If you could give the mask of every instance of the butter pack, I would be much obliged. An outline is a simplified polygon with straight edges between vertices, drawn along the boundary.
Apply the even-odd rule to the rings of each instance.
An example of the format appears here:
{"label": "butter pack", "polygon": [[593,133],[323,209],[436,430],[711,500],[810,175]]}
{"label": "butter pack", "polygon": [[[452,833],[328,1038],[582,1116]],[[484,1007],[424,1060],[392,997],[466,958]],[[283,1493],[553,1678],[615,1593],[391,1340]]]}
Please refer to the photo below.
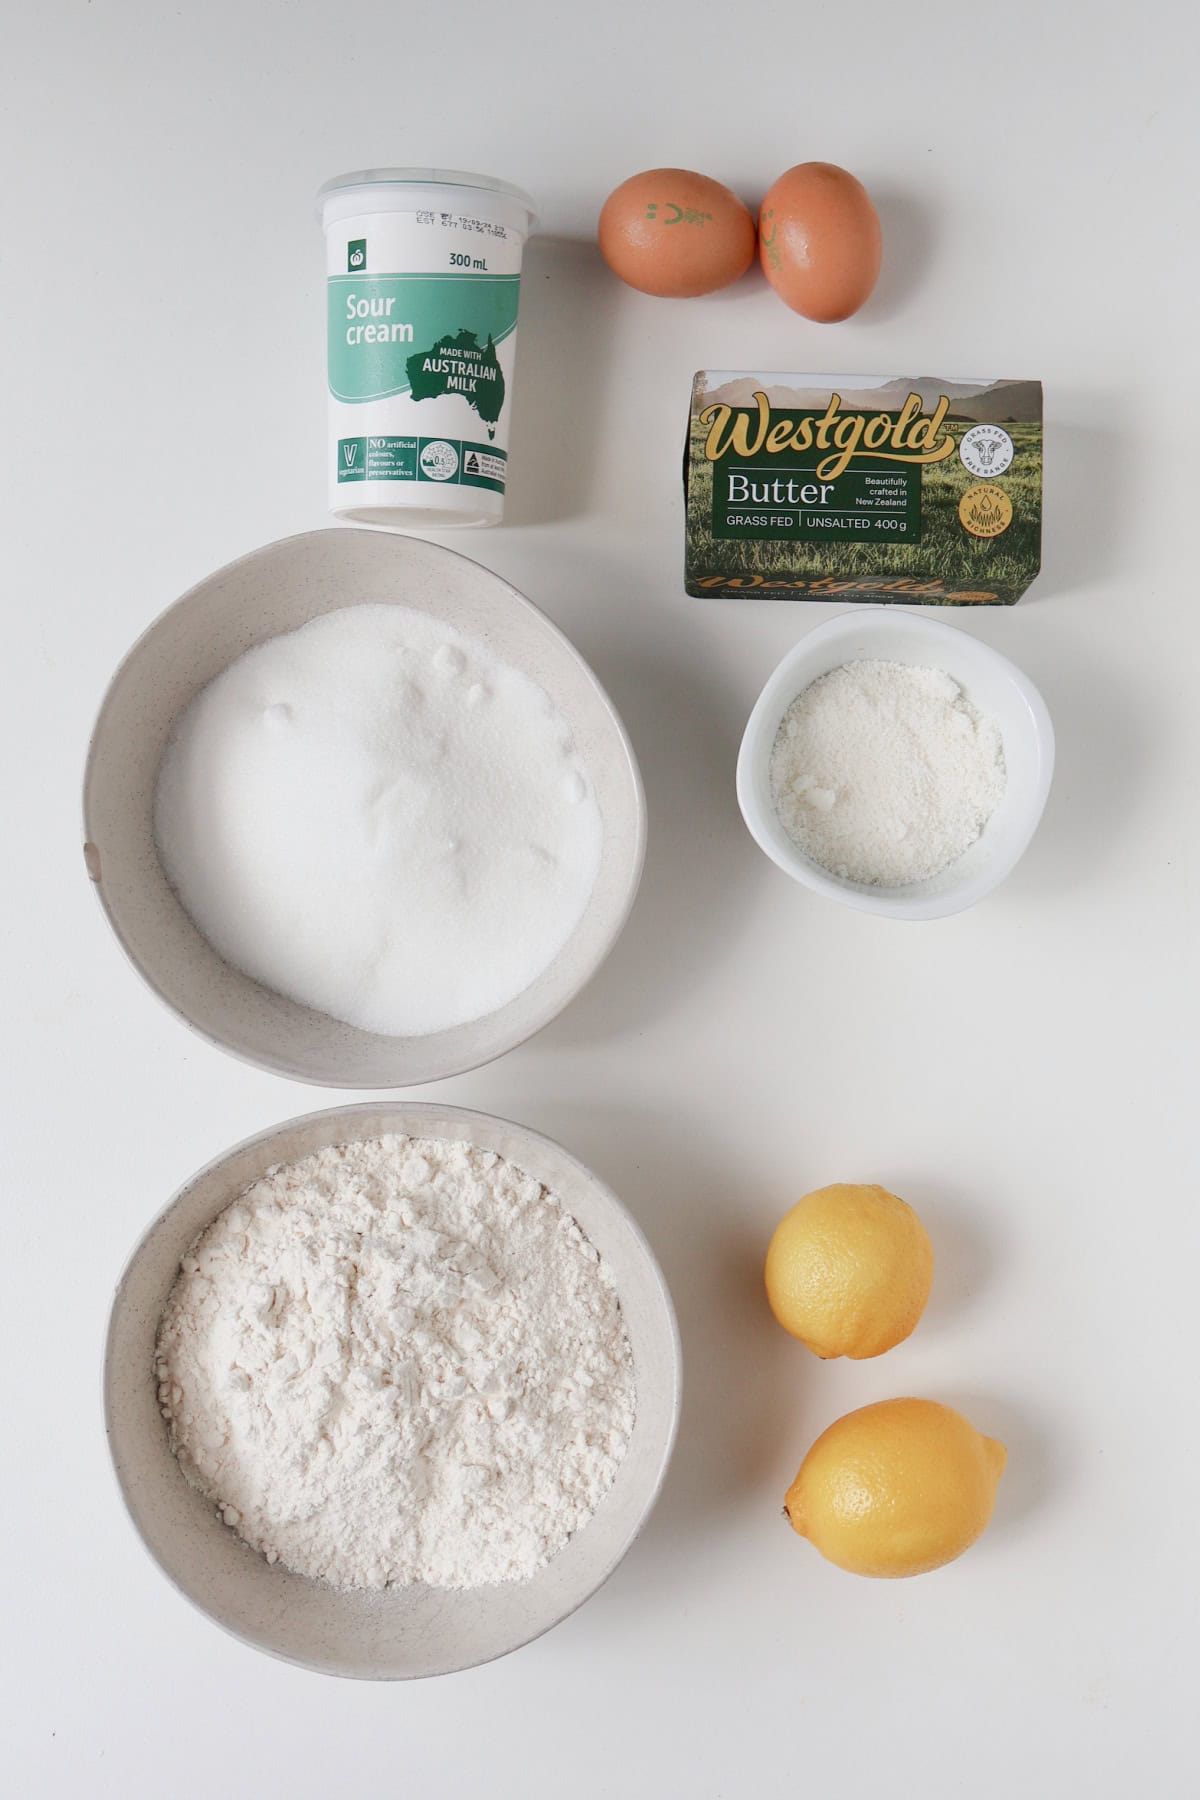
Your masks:
{"label": "butter pack", "polygon": [[1042,388],[1033,380],[821,375],[703,370],[694,377],[684,471],[686,510],[685,591],[693,595],[948,605],[1014,604],[1040,569],[1042,470]]}

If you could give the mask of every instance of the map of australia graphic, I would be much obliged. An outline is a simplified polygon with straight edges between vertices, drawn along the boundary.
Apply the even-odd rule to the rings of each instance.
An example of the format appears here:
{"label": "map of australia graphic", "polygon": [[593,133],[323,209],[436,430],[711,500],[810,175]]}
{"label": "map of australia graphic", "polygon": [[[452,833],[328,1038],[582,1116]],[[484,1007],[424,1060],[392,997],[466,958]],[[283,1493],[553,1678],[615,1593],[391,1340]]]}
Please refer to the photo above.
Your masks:
{"label": "map of australia graphic", "polygon": [[461,395],[486,424],[489,440],[495,436],[495,427],[504,404],[505,384],[491,334],[482,348],[475,333],[464,329],[439,338],[430,349],[418,351],[407,358],[406,366],[413,400],[420,400],[453,394]]}

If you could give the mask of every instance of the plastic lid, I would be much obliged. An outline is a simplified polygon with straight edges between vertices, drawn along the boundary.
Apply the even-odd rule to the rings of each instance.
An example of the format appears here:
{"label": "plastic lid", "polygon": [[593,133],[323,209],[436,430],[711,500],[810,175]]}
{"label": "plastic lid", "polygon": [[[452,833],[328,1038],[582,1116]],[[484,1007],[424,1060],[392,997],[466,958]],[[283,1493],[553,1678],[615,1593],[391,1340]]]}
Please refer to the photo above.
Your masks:
{"label": "plastic lid", "polygon": [[342,190],[371,185],[440,185],[464,187],[502,194],[517,201],[529,212],[531,223],[537,218],[537,207],[531,196],[516,185],[482,174],[439,168],[393,168],[363,169],[346,173],[333,178],[322,185],[317,194],[318,205],[329,196]]}

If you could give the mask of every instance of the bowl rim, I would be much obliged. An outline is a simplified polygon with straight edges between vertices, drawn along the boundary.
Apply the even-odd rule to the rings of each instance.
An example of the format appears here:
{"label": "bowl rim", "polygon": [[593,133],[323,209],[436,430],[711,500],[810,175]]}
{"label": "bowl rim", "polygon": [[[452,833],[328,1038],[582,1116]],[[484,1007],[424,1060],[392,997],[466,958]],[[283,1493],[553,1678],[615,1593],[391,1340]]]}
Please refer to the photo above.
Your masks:
{"label": "bowl rim", "polygon": [[[317,1075],[288,1058],[285,1050],[261,1055],[233,1043],[183,1010],[151,974],[113,913],[103,879],[103,869],[93,870],[96,852],[90,812],[98,758],[98,744],[105,715],[119,684],[156,631],[171,617],[193,602],[212,582],[270,552],[349,532],[396,542],[396,534],[336,523],[255,546],[204,576],[163,609],[140,632],[110,674],[94,716],[87,745],[80,796],[80,822],[85,870],[107,923],[129,967],[170,1014],[198,1038],[243,1064],[305,1084],[332,1090],[385,1093],[473,1072],[531,1040],[578,999],[602,968],[630,919],[644,872],[648,832],[648,810],[643,777],[630,735],[607,689],[571,638],[531,599],[500,574],[462,552],[425,538],[412,539],[433,552],[470,564],[502,587],[510,600],[540,623],[572,656],[591,685],[613,729],[633,794],[633,836],[628,887],[578,984],[562,1002],[545,1001],[528,1025],[508,1034],[495,1049],[460,1054],[436,1066],[433,1072],[394,1081],[367,1083],[354,1076],[328,1073]],[[254,978],[235,970],[240,979],[254,983]],[[421,1039],[410,1036],[397,1042],[419,1043]]]}
{"label": "bowl rim", "polygon": [[[677,1442],[682,1410],[683,1376],[682,1342],[674,1303],[663,1270],[640,1224],[619,1196],[586,1164],[555,1139],[517,1121],[476,1109],[430,1101],[385,1098],[297,1114],[252,1134],[223,1149],[183,1181],[141,1230],[115,1281],[105,1323],[100,1373],[100,1399],[109,1473],[123,1511],[141,1550],[177,1594],[206,1620],[239,1643],[290,1666],[343,1679],[386,1682],[423,1680],[485,1666],[536,1641],[575,1613],[607,1583],[643,1531],[661,1495]],[[152,1548],[141,1527],[114,1448],[113,1393],[120,1376],[113,1349],[126,1282],[153,1237],[193,1188],[245,1151],[263,1145],[291,1129],[338,1118],[351,1122],[366,1115],[377,1117],[381,1110],[405,1115],[422,1114],[469,1125],[476,1121],[514,1132],[566,1160],[603,1199],[624,1224],[651,1273],[670,1348],[670,1364],[664,1385],[668,1394],[669,1422],[653,1479],[627,1536],[588,1590],[541,1625],[484,1656],[407,1674],[357,1671],[290,1654],[239,1629],[209,1609]],[[397,1122],[394,1129],[407,1135],[421,1135]],[[213,1219],[237,1196],[232,1194],[212,1215]],[[351,1135],[330,1141],[355,1142]]]}
{"label": "bowl rim", "polygon": [[[951,916],[965,910],[990,893],[1012,872],[1035,834],[1048,798],[1055,763],[1055,735],[1049,711],[1038,688],[1017,664],[983,640],[941,620],[893,606],[857,605],[854,609],[811,627],[776,664],[763,686],[747,721],[739,750],[736,774],[737,799],[747,829],[765,855],[787,875],[815,892],[859,911],[905,920],[928,920]],[[887,635],[932,637],[953,649],[966,640],[975,654],[1011,683],[1029,712],[1038,760],[1036,788],[1022,827],[1013,834],[1009,850],[967,880],[937,893],[911,892],[903,887],[874,890],[842,881],[820,869],[798,850],[788,855],[767,829],[754,788],[754,777],[773,744],[783,710],[779,705],[779,693],[794,670],[807,661],[812,649],[855,636],[865,618]]]}

